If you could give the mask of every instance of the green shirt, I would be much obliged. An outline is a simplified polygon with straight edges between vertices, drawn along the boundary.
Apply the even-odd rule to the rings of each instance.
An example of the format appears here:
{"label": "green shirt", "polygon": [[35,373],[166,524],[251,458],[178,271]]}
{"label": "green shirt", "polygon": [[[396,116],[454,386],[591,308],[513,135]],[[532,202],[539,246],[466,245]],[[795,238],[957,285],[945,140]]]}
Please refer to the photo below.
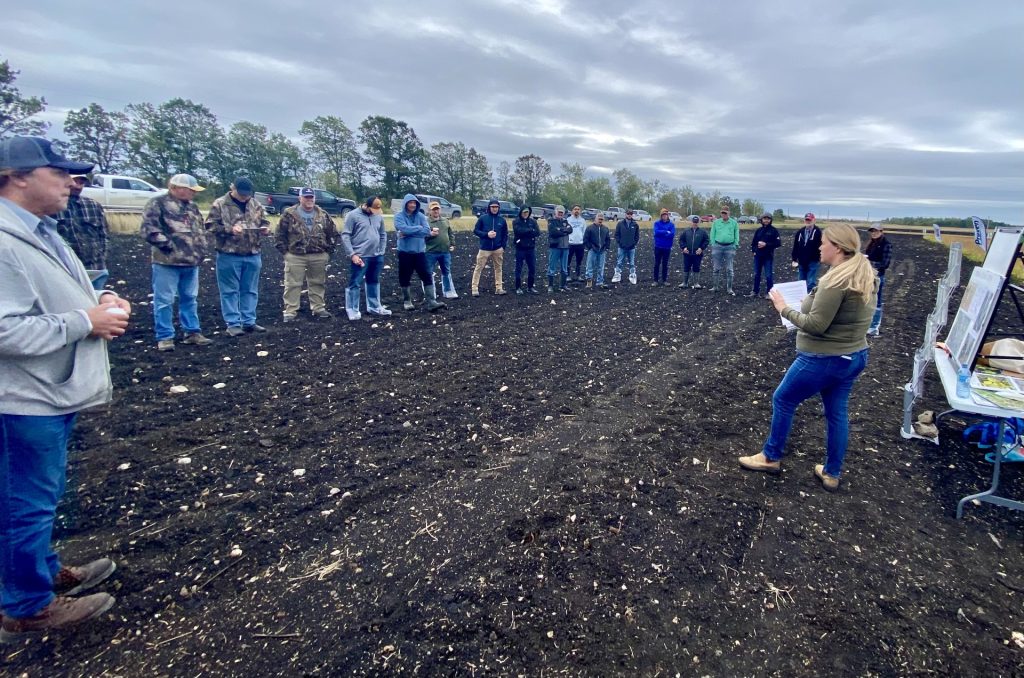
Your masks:
{"label": "green shirt", "polygon": [[787,307],[781,312],[782,316],[798,327],[796,346],[798,351],[828,355],[844,355],[867,348],[866,332],[870,325],[875,310],[874,306],[878,284],[876,279],[875,288],[868,303],[848,289],[838,289],[819,285],[803,299],[800,311]]}
{"label": "green shirt", "polygon": [[428,253],[448,253],[450,246],[454,244],[453,237],[453,231],[449,221],[445,217],[440,217],[436,220],[428,220],[431,229],[437,228],[439,232],[437,236],[427,236],[425,240],[426,245],[425,250]]}
{"label": "green shirt", "polygon": [[734,219],[730,218],[725,220],[718,218],[713,223],[710,232],[710,237],[712,245],[739,245],[739,231],[738,222]]}

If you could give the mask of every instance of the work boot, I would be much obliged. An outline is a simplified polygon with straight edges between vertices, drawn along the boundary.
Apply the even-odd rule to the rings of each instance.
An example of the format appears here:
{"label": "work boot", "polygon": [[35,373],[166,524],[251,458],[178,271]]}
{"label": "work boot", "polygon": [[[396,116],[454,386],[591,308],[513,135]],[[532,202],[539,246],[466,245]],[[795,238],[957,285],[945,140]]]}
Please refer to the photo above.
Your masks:
{"label": "work boot", "polygon": [[438,301],[436,297],[436,291],[433,285],[424,288],[426,306],[425,307],[428,312],[435,312],[447,307],[446,303]]}
{"label": "work boot", "polygon": [[738,462],[743,468],[754,471],[765,472],[771,474],[777,474],[781,472],[781,461],[771,461],[767,459],[763,452],[758,453],[753,455],[738,458]]}
{"label": "work boot", "polygon": [[255,324],[243,326],[243,331],[247,333],[263,333],[268,332],[266,328],[260,325],[253,323]]}
{"label": "work boot", "polygon": [[555,290],[554,285],[554,276],[548,274],[547,279],[548,279],[547,292],[552,294]]}
{"label": "work boot", "polygon": [[840,479],[825,472],[823,465],[819,464],[814,466],[814,474],[821,482],[823,486],[827,491],[834,492],[839,489]]}
{"label": "work boot", "polygon": [[561,286],[559,291],[564,292],[568,292],[567,283],[567,274],[563,272],[560,276]]}
{"label": "work boot", "polygon": [[379,282],[377,283],[366,283],[365,288],[365,293],[367,312],[372,315],[383,316],[388,316],[392,315],[392,311],[381,304],[381,291]]}
{"label": "work boot", "polygon": [[34,616],[26,618],[16,619],[4,616],[0,628],[0,643],[17,642],[30,635],[66,628],[97,617],[109,610],[117,600],[108,593],[97,593],[79,598],[55,597],[53,601]]}
{"label": "work boot", "polygon": [[414,304],[412,300],[411,290],[409,286],[405,286],[401,288],[404,310],[409,311],[414,310]]}
{"label": "work boot", "polygon": [[320,309],[322,310],[312,312],[313,317],[318,319],[322,319],[324,320],[333,318],[333,316],[330,312],[325,309]]}
{"label": "work boot", "polygon": [[175,344],[174,339],[164,339],[157,342],[157,350],[163,352],[169,352],[175,350]]}
{"label": "work boot", "polygon": [[198,332],[187,334],[181,343],[189,345],[204,346],[212,344],[213,341]]}
{"label": "work boot", "polygon": [[732,271],[725,271],[725,285],[727,293],[732,296],[735,296],[735,293],[733,289],[733,281],[734,275]]}
{"label": "work boot", "polygon": [[226,334],[230,337],[235,337],[242,336],[245,332],[241,326],[229,326],[226,330]]}
{"label": "work boot", "polygon": [[72,566],[61,568],[54,579],[53,589],[56,594],[64,596],[72,596],[94,587],[109,577],[116,569],[116,563],[108,558],[101,558],[79,567]]}

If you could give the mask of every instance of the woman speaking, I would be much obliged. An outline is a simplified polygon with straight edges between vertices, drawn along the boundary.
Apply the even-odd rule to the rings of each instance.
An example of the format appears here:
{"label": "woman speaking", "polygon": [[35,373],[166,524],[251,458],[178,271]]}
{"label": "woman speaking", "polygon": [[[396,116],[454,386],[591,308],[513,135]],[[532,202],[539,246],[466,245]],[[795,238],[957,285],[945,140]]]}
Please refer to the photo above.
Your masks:
{"label": "woman speaking", "polygon": [[796,343],[797,356],[774,393],[771,429],[761,453],[739,458],[740,466],[750,470],[774,473],[781,472],[781,461],[797,405],[820,392],[827,421],[826,461],[824,465],[815,465],[814,472],[826,490],[837,490],[847,448],[849,423],[847,408],[849,396],[856,378],[865,368],[868,354],[866,334],[874,313],[878,282],[874,269],[866,257],[860,253],[860,238],[852,225],[840,224],[824,229],[821,250],[821,262],[831,267],[802,303],[799,311],[788,307],[780,294],[773,289],[768,297],[777,311],[798,328]]}

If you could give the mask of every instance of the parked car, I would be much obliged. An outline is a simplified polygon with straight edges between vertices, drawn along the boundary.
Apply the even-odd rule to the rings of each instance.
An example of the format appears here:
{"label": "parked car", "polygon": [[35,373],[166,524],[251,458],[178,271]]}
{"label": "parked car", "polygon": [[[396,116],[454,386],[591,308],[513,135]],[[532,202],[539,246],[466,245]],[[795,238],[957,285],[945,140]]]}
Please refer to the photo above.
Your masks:
{"label": "parked car", "polygon": [[[462,210],[461,206],[450,202],[442,197],[426,194],[414,194],[420,202],[420,211],[425,213],[428,207],[430,202],[434,201],[438,202],[441,208],[441,216],[448,218],[458,218],[462,216]],[[393,199],[391,202],[391,209],[392,213],[396,213],[404,209],[404,207],[402,199]],[[476,203],[481,201],[475,201],[473,204],[475,208]],[[483,207],[486,208],[486,200]]]}
{"label": "parked car", "polygon": [[680,221],[683,217],[678,213],[673,211],[669,211],[670,221],[674,224]]}
{"label": "parked car", "polygon": [[752,224],[757,223],[757,217],[744,215],[738,218],[738,223],[743,224]]}
{"label": "parked car", "polygon": [[542,206],[536,207],[531,207],[531,217],[537,220],[543,219],[547,220],[551,216],[548,212],[546,208]]}
{"label": "parked car", "polygon": [[634,209],[634,219],[639,222],[649,221],[653,221],[652,215],[644,210],[638,209]]}
{"label": "parked car", "polygon": [[486,211],[489,200],[485,199],[474,200],[471,204],[471,211],[472,215],[478,217]]}
{"label": "parked car", "polygon": [[708,223],[712,222],[716,219],[715,215],[703,215],[701,217],[700,216],[701,222]]}
{"label": "parked car", "polygon": [[599,210],[595,208],[586,208],[581,211],[581,215],[583,219],[589,220],[593,220],[595,216],[599,213]]}
{"label": "parked car", "polygon": [[615,220],[617,221],[625,218],[626,209],[619,207],[608,207],[604,212],[604,216],[606,220]]}
{"label": "parked car", "polygon": [[[284,209],[298,203],[300,187],[289,187],[286,193],[277,193],[255,192],[254,197],[264,208],[268,214],[281,214]],[[315,200],[316,204],[330,214],[345,217],[351,210],[356,208],[356,203],[349,199],[341,198],[328,191],[320,189],[314,189],[316,195]]]}
{"label": "parked car", "polygon": [[84,188],[81,194],[100,203],[104,209],[111,211],[141,211],[149,200],[166,193],[167,189],[159,189],[145,181],[136,177],[117,175],[95,174],[92,179],[91,185]]}
{"label": "parked car", "polygon": [[553,217],[558,209],[561,209],[565,216],[569,213],[563,205],[553,204],[543,204],[544,214],[544,218],[547,219]]}

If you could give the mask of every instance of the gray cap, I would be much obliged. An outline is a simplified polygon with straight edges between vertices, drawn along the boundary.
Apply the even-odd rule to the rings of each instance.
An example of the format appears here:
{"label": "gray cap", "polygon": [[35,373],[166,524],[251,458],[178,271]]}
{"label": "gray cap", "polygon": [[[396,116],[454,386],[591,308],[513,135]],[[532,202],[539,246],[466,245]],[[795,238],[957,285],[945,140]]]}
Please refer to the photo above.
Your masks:
{"label": "gray cap", "polygon": [[205,188],[199,185],[198,180],[191,175],[182,173],[172,176],[168,183],[171,186],[187,188],[197,192],[205,190]]}
{"label": "gray cap", "polygon": [[25,170],[31,170],[42,167],[53,167],[77,175],[89,173],[95,166],[91,163],[84,163],[71,161],[54,150],[50,141],[41,137],[21,136],[15,136],[0,141],[0,169]]}

